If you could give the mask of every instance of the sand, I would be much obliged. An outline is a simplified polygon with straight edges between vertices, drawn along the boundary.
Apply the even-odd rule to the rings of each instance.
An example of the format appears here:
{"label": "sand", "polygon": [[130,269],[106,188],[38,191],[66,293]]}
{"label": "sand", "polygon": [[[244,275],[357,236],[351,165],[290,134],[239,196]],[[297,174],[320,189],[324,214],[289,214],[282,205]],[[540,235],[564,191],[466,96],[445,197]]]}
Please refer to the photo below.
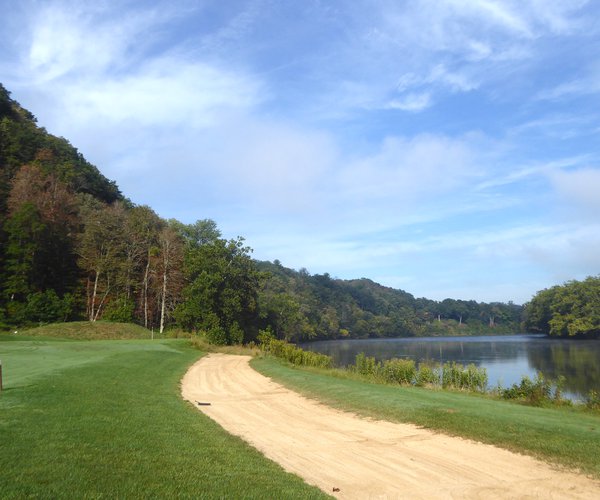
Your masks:
{"label": "sand", "polygon": [[250,357],[219,354],[212,354],[201,359],[191,367],[182,380],[182,396],[232,434],[239,436],[288,471],[297,474],[307,482],[338,498],[346,499],[407,498],[486,498],[600,498],[600,482],[575,473],[563,471],[532,458],[487,445],[426,430],[413,425],[371,420],[333,409],[289,390],[258,373],[249,366]]}

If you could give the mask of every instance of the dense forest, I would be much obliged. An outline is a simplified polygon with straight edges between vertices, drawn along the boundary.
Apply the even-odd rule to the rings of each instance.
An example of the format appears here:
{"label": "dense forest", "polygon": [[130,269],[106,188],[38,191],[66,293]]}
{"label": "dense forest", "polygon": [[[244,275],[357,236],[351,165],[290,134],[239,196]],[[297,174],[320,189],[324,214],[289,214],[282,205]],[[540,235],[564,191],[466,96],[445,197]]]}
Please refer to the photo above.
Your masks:
{"label": "dense forest", "polygon": [[[279,338],[293,341],[345,337],[377,337],[519,332],[523,308],[519,305],[446,299],[440,302],[416,297],[406,292],[381,286],[367,279],[345,280],[285,268],[280,262],[257,262],[242,238],[225,240],[214,221],[204,218],[191,225],[159,217],[150,207],[134,205],[66,140],[52,136],[37,125],[35,117],[10,97],[10,93],[0,85],[0,277],[0,324],[5,327],[80,319],[134,322],[160,331],[173,326],[189,331],[203,331],[214,342],[233,343],[255,339],[259,330],[270,330]],[[539,328],[533,319],[536,300],[530,305],[529,328]]]}
{"label": "dense forest", "polygon": [[589,277],[583,281],[575,280],[540,291],[533,298],[526,306],[524,314],[524,325],[528,331],[532,331],[560,337],[600,338],[600,277]]}

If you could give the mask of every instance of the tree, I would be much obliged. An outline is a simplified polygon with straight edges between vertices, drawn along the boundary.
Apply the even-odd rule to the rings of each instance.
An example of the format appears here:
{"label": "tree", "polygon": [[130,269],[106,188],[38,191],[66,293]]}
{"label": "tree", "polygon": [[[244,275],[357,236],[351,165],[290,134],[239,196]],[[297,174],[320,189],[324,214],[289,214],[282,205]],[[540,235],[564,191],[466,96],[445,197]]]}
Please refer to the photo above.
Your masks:
{"label": "tree", "polygon": [[177,305],[183,284],[182,273],[183,251],[183,241],[180,234],[173,225],[168,225],[163,228],[159,234],[159,247],[157,257],[157,271],[160,277],[158,281],[160,288],[159,296],[160,298],[160,333],[163,333],[168,316],[174,311]]}
{"label": "tree", "polygon": [[19,170],[11,182],[11,189],[7,201],[8,217],[4,225],[6,240],[4,272],[4,295],[11,301],[24,301],[29,294],[52,290],[60,297],[75,290],[77,283],[77,268],[73,245],[73,236],[78,226],[78,205],[74,196],[63,183],[57,180],[55,176],[43,174],[37,166],[27,164]]}
{"label": "tree", "polygon": [[183,293],[183,301],[176,310],[176,319],[181,326],[190,330],[206,332],[210,338],[221,343],[238,343],[256,337],[258,314],[257,303],[260,275],[250,257],[251,249],[244,245],[242,237],[234,240],[217,239],[211,242],[187,249],[184,266],[186,283]]}
{"label": "tree", "polygon": [[79,239],[77,250],[80,266],[86,274],[86,292],[87,300],[86,315],[90,321],[95,321],[99,318],[109,296],[114,291],[118,281],[118,273],[124,254],[124,245],[125,237],[124,233],[125,213],[123,206],[117,203],[107,206],[88,196],[84,196],[82,208],[83,231]]}
{"label": "tree", "polygon": [[555,336],[593,338],[600,337],[600,277],[588,277],[585,281],[579,281],[573,280],[562,285],[543,290],[537,293],[525,307],[525,319],[524,324],[529,331],[535,331]]}
{"label": "tree", "polygon": [[137,206],[130,209],[126,214],[125,229],[126,238],[125,245],[124,280],[125,293],[127,302],[134,303],[134,295],[137,306],[137,316],[145,327],[149,327],[151,316],[150,304],[151,278],[156,274],[157,262],[156,256],[160,253],[160,236],[164,223],[149,206]]}

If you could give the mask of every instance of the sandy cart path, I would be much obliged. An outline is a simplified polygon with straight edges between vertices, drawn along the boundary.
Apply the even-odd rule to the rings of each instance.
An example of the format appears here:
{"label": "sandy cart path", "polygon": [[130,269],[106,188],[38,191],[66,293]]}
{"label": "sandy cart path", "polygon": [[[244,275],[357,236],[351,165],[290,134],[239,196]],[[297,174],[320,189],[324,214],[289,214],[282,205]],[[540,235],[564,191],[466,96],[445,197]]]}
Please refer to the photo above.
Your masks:
{"label": "sandy cart path", "polygon": [[[210,354],[193,365],[182,380],[182,396],[230,432],[241,437],[289,471],[298,474],[306,481],[339,498],[486,498],[600,498],[600,483],[577,474],[558,471],[536,460],[487,445],[434,433],[411,425],[369,420],[325,406],[289,390],[254,371],[249,365],[249,357],[218,354]],[[197,402],[211,404],[199,406]]]}

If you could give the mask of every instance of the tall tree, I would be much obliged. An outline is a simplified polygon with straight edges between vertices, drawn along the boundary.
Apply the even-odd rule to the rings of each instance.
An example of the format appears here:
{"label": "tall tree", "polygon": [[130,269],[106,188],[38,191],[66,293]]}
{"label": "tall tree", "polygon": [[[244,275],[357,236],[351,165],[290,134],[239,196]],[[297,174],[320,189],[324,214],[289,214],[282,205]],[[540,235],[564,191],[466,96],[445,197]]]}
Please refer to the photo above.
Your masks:
{"label": "tall tree", "polygon": [[179,232],[172,225],[168,225],[162,229],[159,235],[158,269],[160,290],[159,294],[160,300],[160,333],[164,332],[165,326],[168,318],[175,309],[178,303],[183,285],[183,277],[182,273],[183,259],[183,241]]}
{"label": "tall tree", "polygon": [[250,255],[251,249],[245,245],[242,237],[234,240],[217,239],[212,242],[187,250],[185,262],[186,285],[184,289],[183,300],[176,312],[177,322],[187,329],[206,332],[211,340],[221,343],[238,343],[253,338],[256,334],[258,315],[257,302],[260,276]]}
{"label": "tall tree", "polygon": [[78,251],[80,266],[86,273],[87,316],[90,321],[95,321],[99,318],[110,294],[115,291],[118,280],[118,271],[124,256],[124,245],[125,237],[124,233],[125,213],[123,206],[117,203],[107,206],[88,196],[83,198],[82,216],[84,227],[78,243]]}

